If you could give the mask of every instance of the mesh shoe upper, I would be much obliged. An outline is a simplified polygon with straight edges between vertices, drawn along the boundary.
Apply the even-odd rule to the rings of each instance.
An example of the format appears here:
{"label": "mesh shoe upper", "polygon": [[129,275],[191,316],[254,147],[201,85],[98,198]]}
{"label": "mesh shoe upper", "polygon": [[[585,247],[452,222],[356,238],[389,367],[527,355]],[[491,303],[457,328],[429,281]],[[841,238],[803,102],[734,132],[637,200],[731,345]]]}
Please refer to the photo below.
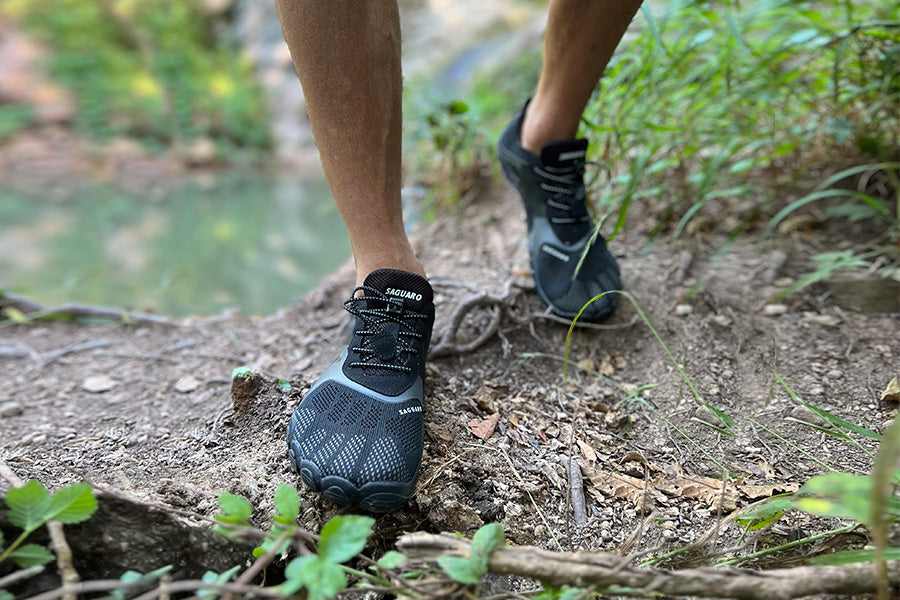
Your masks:
{"label": "mesh shoe upper", "polygon": [[307,485],[340,503],[358,505],[367,510],[384,511],[404,503],[412,495],[423,451],[423,425],[422,414],[424,359],[429,344],[434,315],[432,291],[425,278],[392,269],[373,272],[344,307],[356,317],[353,337],[341,356],[312,387],[293,414],[288,430],[289,456]]}
{"label": "mesh shoe upper", "polygon": [[[584,181],[584,170],[587,141],[583,139],[554,141],[544,146],[540,156],[522,148],[520,139],[524,110],[509,125],[498,142],[498,155],[505,174],[518,190],[526,210],[531,265],[538,293],[556,314],[573,318],[589,300],[605,291],[622,289],[619,265],[608,250],[604,239],[595,230],[587,208]],[[601,320],[610,314],[618,302],[618,294],[609,294],[591,304],[582,315],[584,319]]]}

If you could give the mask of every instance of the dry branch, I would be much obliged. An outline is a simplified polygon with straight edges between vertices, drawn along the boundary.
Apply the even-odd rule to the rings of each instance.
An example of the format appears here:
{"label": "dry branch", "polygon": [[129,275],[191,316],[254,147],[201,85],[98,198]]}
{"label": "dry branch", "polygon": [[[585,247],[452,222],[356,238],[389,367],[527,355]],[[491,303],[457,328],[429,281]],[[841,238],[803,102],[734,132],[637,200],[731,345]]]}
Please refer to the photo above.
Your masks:
{"label": "dry branch", "polygon": [[47,308],[16,294],[5,292],[0,292],[0,308],[15,308],[30,318],[78,318],[82,317],[121,320],[127,322],[147,322],[161,324],[173,324],[172,320],[166,317],[145,312],[124,310],[115,308],[82,304],[67,303],[55,307]]}
{"label": "dry branch", "polygon": [[[489,560],[489,572],[502,575],[515,575],[537,579],[547,584],[607,588],[613,586],[629,588],[646,594],[655,593],[676,596],[693,596],[707,598],[732,598],[742,600],[785,600],[818,594],[859,594],[876,592],[878,581],[874,565],[870,563],[817,567],[809,566],[761,571],[738,568],[717,568],[709,567],[671,571],[653,568],[640,568],[623,565],[622,558],[611,554],[554,552],[530,546],[497,549]],[[418,532],[405,535],[398,540],[397,547],[411,558],[431,560],[443,555],[469,556],[471,542],[454,536]],[[900,584],[900,561],[890,561],[887,570],[888,581],[893,585]]]}
{"label": "dry branch", "polygon": [[[428,359],[474,352],[497,335],[505,318],[517,325],[531,325],[538,320],[548,320],[570,325],[572,320],[547,312],[533,312],[519,315],[513,306],[520,294],[528,288],[509,279],[505,284],[503,293],[492,294],[484,290],[479,291],[462,300],[451,315],[449,323],[436,339],[428,355]],[[474,339],[461,343],[456,340],[465,317],[474,309],[479,307],[486,308],[492,311],[489,322]],[[575,324],[577,328],[602,330],[628,328],[640,321],[636,315],[630,322],[618,324],[605,324],[580,321]],[[472,290],[476,289],[471,285],[450,280],[432,280],[434,287],[456,287]]]}

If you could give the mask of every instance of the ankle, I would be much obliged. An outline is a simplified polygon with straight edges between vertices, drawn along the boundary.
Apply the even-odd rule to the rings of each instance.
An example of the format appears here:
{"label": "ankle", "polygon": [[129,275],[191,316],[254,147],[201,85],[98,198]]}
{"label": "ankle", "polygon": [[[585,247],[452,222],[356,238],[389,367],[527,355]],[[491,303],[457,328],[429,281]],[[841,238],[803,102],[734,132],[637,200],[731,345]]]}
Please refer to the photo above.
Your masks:
{"label": "ankle", "polygon": [[545,110],[533,100],[527,107],[522,123],[520,134],[520,142],[523,148],[539,156],[545,144],[554,141],[571,139],[576,136],[580,115],[574,120],[562,117],[561,111],[553,110]]}
{"label": "ankle", "polygon": [[357,286],[362,285],[368,275],[379,269],[394,269],[416,274],[428,279],[423,265],[414,255],[405,257],[368,257],[356,260]]}

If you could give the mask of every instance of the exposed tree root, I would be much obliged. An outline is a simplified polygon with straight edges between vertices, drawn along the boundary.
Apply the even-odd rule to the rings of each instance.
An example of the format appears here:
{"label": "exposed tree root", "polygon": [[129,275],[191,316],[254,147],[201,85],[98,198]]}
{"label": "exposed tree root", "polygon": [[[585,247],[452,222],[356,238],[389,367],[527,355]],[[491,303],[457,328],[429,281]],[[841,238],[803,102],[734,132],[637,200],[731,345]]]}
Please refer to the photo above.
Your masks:
{"label": "exposed tree root", "polygon": [[126,322],[145,322],[161,324],[175,324],[172,320],[166,317],[145,312],[124,310],[115,308],[82,304],[68,303],[53,307],[47,308],[19,295],[6,292],[0,292],[0,309],[11,308],[16,309],[30,319],[47,318],[62,318],[66,319],[83,318],[97,318],[119,320]]}
{"label": "exposed tree root", "polygon": [[[859,594],[876,592],[878,577],[873,563],[817,567],[809,566],[761,571],[738,568],[704,568],[669,570],[628,566],[628,559],[615,555],[584,552],[570,553],[554,552],[534,547],[499,548],[490,556],[489,571],[496,574],[534,578],[556,586],[568,585],[576,587],[620,587],[648,595],[652,593],[676,596],[691,596],[707,598],[732,598],[742,600],[785,600],[819,594]],[[471,545],[469,541],[455,536],[417,532],[405,535],[398,540],[397,547],[411,558],[431,560],[443,555],[469,556]],[[900,584],[900,561],[888,562],[887,575],[889,583],[895,586]]]}
{"label": "exposed tree root", "polygon": [[[447,325],[434,342],[428,355],[428,359],[474,352],[499,333],[504,320],[520,326],[531,325],[538,320],[550,320],[569,325],[571,320],[546,312],[536,312],[524,313],[516,310],[516,301],[523,292],[532,288],[509,280],[500,294],[492,294],[484,290],[479,291],[462,300],[453,312]],[[490,317],[487,325],[483,326],[475,338],[464,342],[458,342],[459,331],[467,315],[473,310],[480,307],[490,309]],[[631,327],[639,321],[636,316],[630,322],[619,324],[604,324],[585,322],[577,322],[576,327],[587,329],[617,329]],[[476,289],[462,282],[436,280],[431,283],[436,287],[457,287],[472,290]]]}

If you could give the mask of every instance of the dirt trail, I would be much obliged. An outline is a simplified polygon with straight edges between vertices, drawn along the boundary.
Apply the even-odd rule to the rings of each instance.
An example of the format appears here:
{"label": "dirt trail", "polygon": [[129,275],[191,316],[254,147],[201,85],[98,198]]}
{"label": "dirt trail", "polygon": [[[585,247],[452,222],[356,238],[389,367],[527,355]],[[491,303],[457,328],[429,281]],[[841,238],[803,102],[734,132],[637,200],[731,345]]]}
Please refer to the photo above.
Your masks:
{"label": "dirt trail", "polygon": [[[895,410],[877,396],[900,367],[900,315],[847,313],[813,290],[790,298],[784,314],[764,314],[764,307],[786,278],[796,278],[829,232],[764,241],[742,237],[724,251],[725,240],[702,233],[671,246],[660,242],[643,251],[647,239],[633,233],[613,242],[629,289],[705,401],[736,421],[728,436],[712,411],[698,402],[630,303],[624,300],[604,330],[578,330],[573,337],[568,381],[561,378],[567,326],[542,317],[538,297],[529,289],[523,220],[512,192],[504,185],[486,193],[458,215],[425,225],[417,233],[418,249],[435,283],[438,317],[434,338],[438,339],[459,304],[479,292],[517,296],[513,309],[503,314],[498,331],[478,351],[430,360],[426,402],[426,447],[418,493],[409,506],[379,518],[378,533],[387,541],[408,530],[472,532],[484,522],[501,522],[511,542],[548,547],[665,551],[695,540],[733,510],[774,492],[791,490],[828,466],[852,472],[867,472],[872,459],[858,449],[800,422],[822,423],[772,379],[777,371],[801,397],[850,421],[880,433]],[[216,511],[216,495],[223,490],[241,494],[255,504],[260,521],[272,512],[272,493],[278,483],[300,484],[285,455],[284,427],[306,388],[339,351],[346,321],[340,307],[354,280],[347,267],[295,305],[267,318],[224,317],[189,320],[170,325],[79,324],[43,321],[0,328],[0,455],[18,475],[55,486],[84,479],[134,497],[208,515]],[[245,413],[235,411],[229,394],[231,370],[245,364],[269,377]],[[797,516],[744,542],[774,544],[828,523]],[[566,467],[570,455],[579,459],[586,489],[585,525],[579,527],[571,506]],[[301,521],[314,531],[341,508],[303,492]],[[489,326],[494,310],[486,305],[469,313],[456,340],[472,339]],[[739,528],[725,523],[708,551],[720,551],[737,543]],[[727,470],[739,478],[724,491],[716,479]],[[279,377],[291,381],[289,390],[274,384]]]}

